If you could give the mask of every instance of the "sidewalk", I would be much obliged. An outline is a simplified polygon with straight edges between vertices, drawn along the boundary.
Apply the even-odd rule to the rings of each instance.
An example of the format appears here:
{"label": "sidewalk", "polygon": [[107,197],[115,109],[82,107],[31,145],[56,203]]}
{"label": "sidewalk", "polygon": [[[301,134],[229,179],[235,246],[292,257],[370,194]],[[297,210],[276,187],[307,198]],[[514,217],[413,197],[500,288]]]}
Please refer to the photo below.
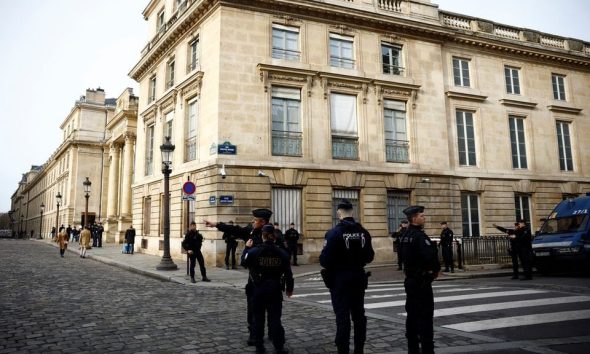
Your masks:
{"label": "sidewalk", "polygon": [[[218,287],[234,287],[243,288],[246,284],[248,277],[248,270],[240,266],[235,270],[229,270],[219,267],[207,267],[207,275],[211,282],[201,282],[198,264],[195,270],[197,283],[192,284],[188,275],[186,259],[173,259],[174,263],[178,266],[178,270],[168,271],[157,270],[156,266],[160,263],[161,257],[142,253],[126,254],[122,253],[122,245],[108,243],[99,248],[95,247],[87,251],[86,258],[91,259],[136,273],[165,281],[170,281],[193,286]],[[492,266],[474,270],[464,270],[458,269],[453,273],[444,273],[437,280],[447,280],[499,276],[507,276],[511,274],[511,269],[496,269]],[[396,281],[403,282],[404,276],[402,272],[397,270],[397,266],[392,263],[370,264],[366,269],[372,271],[374,275],[370,282],[389,281]],[[319,263],[296,266],[291,266],[295,278],[300,278],[308,276],[318,276],[321,268]],[[77,242],[70,242],[68,249],[68,256],[79,255]],[[49,244],[57,248],[57,244],[46,239],[41,240],[33,239],[32,240]]]}

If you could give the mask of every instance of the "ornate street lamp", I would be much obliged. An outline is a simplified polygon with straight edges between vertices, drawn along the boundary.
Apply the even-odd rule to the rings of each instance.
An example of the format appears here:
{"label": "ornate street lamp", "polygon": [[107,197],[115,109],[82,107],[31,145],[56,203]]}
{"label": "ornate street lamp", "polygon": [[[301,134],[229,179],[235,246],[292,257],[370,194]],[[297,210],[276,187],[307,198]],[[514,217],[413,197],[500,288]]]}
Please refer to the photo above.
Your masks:
{"label": "ornate street lamp", "polygon": [[157,270],[175,270],[179,267],[172,261],[170,254],[170,225],[169,208],[170,210],[169,201],[169,176],[172,171],[170,167],[172,160],[172,156],[175,146],[170,141],[170,137],[166,137],[165,143],[160,146],[160,148],[162,155],[162,172],[164,176],[164,185],[163,208],[163,219],[164,245],[163,256],[160,263],[156,267]]}
{"label": "ornate street lamp", "polygon": [[42,202],[40,206],[40,221],[39,232],[38,239],[42,239],[42,229],[43,215],[45,207],[44,203]]}
{"label": "ornate street lamp", "polygon": [[57,207],[56,220],[56,236],[58,232],[59,234],[59,208],[61,204],[62,198],[62,196],[58,190],[58,192],[56,196],[56,203]]}
{"label": "ornate street lamp", "polygon": [[89,177],[86,177],[86,180],[83,182],[84,188],[85,197],[86,201],[85,208],[84,225],[89,228],[88,219],[88,209],[90,193],[91,186],[91,182],[89,181]]}

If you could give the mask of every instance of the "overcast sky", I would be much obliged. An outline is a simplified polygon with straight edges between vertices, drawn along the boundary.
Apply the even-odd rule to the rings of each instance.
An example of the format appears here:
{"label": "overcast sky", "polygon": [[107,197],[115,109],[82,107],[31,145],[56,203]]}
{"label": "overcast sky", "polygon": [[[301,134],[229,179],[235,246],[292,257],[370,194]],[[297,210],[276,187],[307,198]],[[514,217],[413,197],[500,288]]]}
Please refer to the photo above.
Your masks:
{"label": "overcast sky", "polygon": [[[3,165],[0,174],[0,212],[10,211],[10,199],[17,187],[22,174],[30,169],[31,165],[42,165],[58,147],[62,137],[59,127],[79,97],[89,88],[104,88],[108,97],[118,97],[126,87],[133,87],[137,93],[137,84],[126,75],[139,59],[139,53],[148,41],[147,24],[141,14],[149,0],[0,0],[0,13],[4,14],[0,26],[0,117],[2,124],[0,131],[0,146]],[[441,9],[482,18],[514,26],[538,30],[543,32],[590,41],[588,18],[590,14],[590,1],[584,0],[433,0]]]}

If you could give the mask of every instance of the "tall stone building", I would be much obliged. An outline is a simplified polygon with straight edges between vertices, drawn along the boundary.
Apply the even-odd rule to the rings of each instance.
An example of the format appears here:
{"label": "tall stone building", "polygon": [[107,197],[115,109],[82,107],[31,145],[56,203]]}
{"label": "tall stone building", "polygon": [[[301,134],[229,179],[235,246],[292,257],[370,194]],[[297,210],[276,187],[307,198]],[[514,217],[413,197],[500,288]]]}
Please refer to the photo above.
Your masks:
{"label": "tall stone building", "polygon": [[[99,222],[107,219],[108,206],[107,202],[109,167],[113,165],[109,158],[107,146],[121,146],[121,136],[132,138],[135,132],[136,108],[136,98],[128,88],[118,99],[105,98],[105,91],[99,88],[95,90],[88,89],[85,96],[81,96],[60,126],[64,139],[43,166],[35,166],[25,174],[12,198],[12,217],[19,222],[22,214],[22,229],[37,235],[41,226],[43,236],[48,237],[52,227],[60,225],[81,227],[86,205],[83,183],[87,176],[92,183],[88,206],[88,222]],[[118,228],[114,228],[107,239],[113,241]],[[57,197],[58,193],[62,196],[58,216]],[[41,223],[41,203],[45,206],[42,225]],[[130,176],[122,178],[130,189]],[[122,216],[119,212],[108,215],[117,218]],[[133,152],[130,157],[127,156],[125,161],[133,161]],[[121,217],[121,221],[129,223],[128,217]],[[124,187],[117,183],[117,188],[124,191]],[[120,202],[115,197],[115,204]],[[115,170],[120,173],[118,165]]]}
{"label": "tall stone building", "polygon": [[[443,11],[428,0],[369,0],[279,1],[199,0],[191,1],[151,0],[143,11],[149,30],[149,41],[129,75],[140,83],[133,205],[133,220],[145,252],[157,254],[162,248],[162,213],[163,185],[158,147],[169,135],[175,149],[171,177],[171,253],[178,256],[187,219],[236,220],[241,226],[249,222],[252,208],[269,207],[283,229],[292,221],[302,233],[303,259],[314,263],[322,247],[324,234],[336,221],[335,207],[342,197],[354,202],[359,220],[372,233],[379,261],[392,258],[390,233],[403,217],[401,210],[411,203],[427,206],[427,233],[437,233],[439,221],[447,220],[458,235],[473,236],[494,233],[493,223],[512,223],[516,217],[525,217],[534,229],[560,199],[590,191],[590,143],[582,135],[590,129],[590,43]],[[220,264],[224,246],[217,231],[202,229],[208,240],[203,247],[208,262]],[[189,179],[197,184],[196,202],[182,202],[181,185]]]}

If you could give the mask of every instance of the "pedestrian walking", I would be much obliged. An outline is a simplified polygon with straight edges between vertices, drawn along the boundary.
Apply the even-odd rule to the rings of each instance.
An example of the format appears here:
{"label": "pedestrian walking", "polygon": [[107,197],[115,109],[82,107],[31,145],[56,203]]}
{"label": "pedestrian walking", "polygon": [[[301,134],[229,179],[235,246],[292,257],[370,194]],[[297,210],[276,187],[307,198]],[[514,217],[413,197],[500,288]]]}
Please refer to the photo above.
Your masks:
{"label": "pedestrian walking", "polygon": [[401,249],[400,244],[403,237],[408,227],[408,220],[402,220],[398,227],[399,228],[390,235],[393,239],[393,249],[394,253],[398,253],[397,254],[398,271],[403,269],[403,258]]}
{"label": "pedestrian walking", "polygon": [[438,276],[440,269],[437,250],[423,230],[425,222],[424,207],[416,205],[402,210],[407,217],[410,224],[401,245],[404,256],[404,262],[406,302],[405,307],[407,313],[406,322],[406,337],[408,341],[408,354],[434,354],[433,325],[434,303],[433,296],[432,283]]}
{"label": "pedestrian walking", "polygon": [[102,246],[102,239],[104,231],[104,227],[103,227],[102,223],[98,223],[96,231],[97,245],[97,247],[101,248]]}
{"label": "pedestrian walking", "polygon": [[[231,253],[231,259],[232,269],[236,269],[236,260],[235,256],[236,250],[238,244],[237,237],[230,232],[224,232],[222,238],[224,241],[225,239],[226,246],[225,261],[226,269],[229,269],[229,258]],[[234,222],[230,220],[228,225],[233,226]]]}
{"label": "pedestrian walking", "polygon": [[86,224],[80,233],[80,257],[82,258],[86,258],[86,253],[87,251],[90,247],[91,235],[91,231],[88,225],[87,226]]}
{"label": "pedestrian walking", "polygon": [[68,225],[67,229],[66,227],[66,232],[68,240],[69,242],[71,239],[72,230],[71,225]]}
{"label": "pedestrian walking", "polygon": [[51,231],[51,235],[52,241],[56,242],[57,232],[56,227],[52,227]]}
{"label": "pedestrian walking", "polygon": [[298,266],[297,260],[298,246],[298,241],[300,237],[299,232],[295,228],[294,222],[292,222],[289,229],[285,232],[284,237],[287,244],[287,249],[289,253],[290,259],[292,256],[293,262],[293,266]]}
{"label": "pedestrian walking", "polygon": [[275,244],[275,230],[272,225],[268,224],[262,227],[262,237],[263,243],[254,247],[251,239],[246,242],[246,247],[242,256],[242,265],[248,268],[252,284],[253,328],[256,353],[266,353],[263,341],[264,335],[265,314],[268,314],[269,328],[269,336],[272,340],[276,353],[289,353],[284,349],[285,339],[285,332],[281,322],[283,301],[281,280],[284,276],[287,297],[292,297],[294,286],[294,281],[289,262],[289,255]]}
{"label": "pedestrian walking", "polygon": [[448,226],[447,222],[444,221],[440,223],[442,230],[441,230],[439,247],[442,251],[443,260],[445,264],[445,268],[444,272],[449,272],[454,273],[453,250],[454,233]]}
{"label": "pedestrian walking", "polygon": [[126,253],[131,254],[135,253],[134,252],[134,243],[136,235],[136,231],[133,227],[133,225],[130,225],[128,229],[127,229],[125,233]]}
{"label": "pedestrian walking", "polygon": [[196,261],[198,261],[203,282],[209,282],[210,280],[206,275],[206,269],[204,264],[204,260],[203,256],[201,252],[201,248],[203,240],[203,236],[196,230],[196,222],[191,222],[189,231],[185,234],[185,238],[182,242],[182,246],[187,252],[189,256],[190,264],[190,275],[192,283],[196,283],[195,276],[195,269]]}
{"label": "pedestrian walking", "polygon": [[63,224],[60,228],[59,232],[56,237],[56,243],[58,243],[60,250],[60,255],[63,259],[68,243],[68,237],[64,227],[63,228]]}
{"label": "pedestrian walking", "polygon": [[519,267],[518,263],[519,259],[523,269],[524,277],[522,280],[532,280],[532,236],[530,231],[526,224],[526,220],[522,219],[515,223],[515,229],[509,229],[493,224],[500,231],[508,234],[510,239],[510,247],[508,251],[512,261],[513,271],[512,279],[519,280]]}
{"label": "pedestrian walking", "polygon": [[[230,232],[238,238],[248,242],[251,238],[252,242],[252,246],[256,246],[262,243],[262,227],[269,223],[270,218],[272,215],[272,210],[261,208],[252,211],[253,219],[250,226],[242,227],[235,225],[231,225],[220,222],[212,222],[204,219],[204,222],[207,227],[216,227],[219,231],[226,232]],[[256,344],[253,332],[253,307],[252,303],[253,299],[253,283],[249,276],[249,278],[245,288],[247,303],[247,320],[249,333],[249,337],[247,341],[248,345],[252,346]]]}
{"label": "pedestrian walking", "polygon": [[336,331],[335,344],[339,354],[349,353],[349,349],[351,325],[351,317],[354,324],[354,354],[363,353],[366,336],[366,319],[364,309],[364,299],[365,291],[368,285],[368,276],[363,267],[374,260],[374,253],[369,232],[353,219],[353,207],[349,200],[344,199],[338,204],[337,212],[340,222],[325,234],[325,245],[320,256],[320,264],[324,268],[322,272],[326,285],[330,291],[332,304],[336,319]]}

